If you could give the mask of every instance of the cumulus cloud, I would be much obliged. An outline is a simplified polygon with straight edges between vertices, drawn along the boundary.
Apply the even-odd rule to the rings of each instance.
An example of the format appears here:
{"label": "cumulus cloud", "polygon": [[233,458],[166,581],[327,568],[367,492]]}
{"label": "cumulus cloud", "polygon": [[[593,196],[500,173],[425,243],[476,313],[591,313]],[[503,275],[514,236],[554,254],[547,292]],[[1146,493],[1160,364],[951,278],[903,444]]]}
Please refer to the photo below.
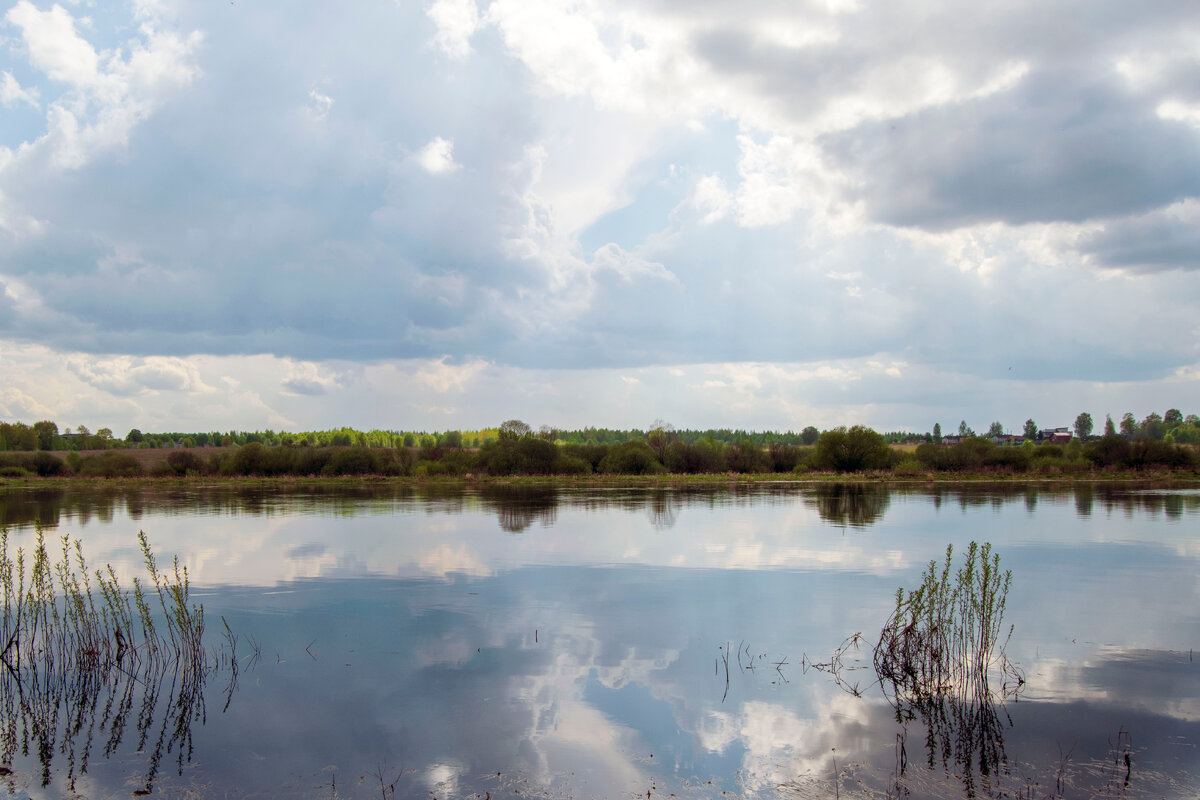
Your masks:
{"label": "cumulus cloud", "polygon": [[208,394],[216,391],[201,379],[197,367],[185,359],[169,357],[152,357],[138,358],[127,356],[119,356],[111,358],[96,358],[84,355],[75,355],[67,358],[67,366],[77,377],[91,385],[115,395],[124,396],[163,392],[183,392],[197,394]]}
{"label": "cumulus cloud", "polygon": [[455,171],[461,168],[461,165],[455,162],[453,153],[454,141],[438,136],[425,145],[416,155],[416,160],[420,167],[434,175]]}
{"label": "cumulus cloud", "polygon": [[9,71],[3,71],[0,75],[0,104],[10,108],[20,103],[26,104],[34,108],[40,108],[39,93],[36,88],[24,89]]}
{"label": "cumulus cloud", "polygon": [[127,54],[120,49],[99,52],[79,32],[71,13],[58,4],[43,12],[26,0],[21,0],[4,15],[7,22],[18,29],[30,64],[55,82],[66,86],[66,92],[46,106],[46,132],[17,151],[20,161],[46,157],[54,168],[79,169],[98,153],[127,145],[132,128],[149,117],[162,99],[163,93],[191,83],[199,72],[192,61],[203,37],[197,32],[186,35],[155,28],[153,21],[144,21],[138,29],[138,36],[126,42]]}
{"label": "cumulus cloud", "polygon": [[336,375],[323,375],[318,364],[311,362],[295,362],[289,361],[287,374],[281,385],[282,389],[287,393],[295,395],[316,396],[325,395],[331,391],[340,388],[341,385]]}
{"label": "cumulus cloud", "polygon": [[55,411],[19,389],[10,385],[0,390],[0,415],[9,420],[27,420],[52,418]]}
{"label": "cumulus cloud", "polygon": [[454,58],[462,58],[471,52],[470,38],[481,25],[480,16],[474,0],[435,0],[426,13],[436,26],[434,42],[443,52]]}
{"label": "cumulus cloud", "polygon": [[474,379],[488,368],[487,362],[479,359],[473,359],[461,364],[453,364],[447,363],[450,357],[444,356],[438,359],[428,362],[418,368],[414,376],[416,381],[438,393],[460,392],[466,389]]}

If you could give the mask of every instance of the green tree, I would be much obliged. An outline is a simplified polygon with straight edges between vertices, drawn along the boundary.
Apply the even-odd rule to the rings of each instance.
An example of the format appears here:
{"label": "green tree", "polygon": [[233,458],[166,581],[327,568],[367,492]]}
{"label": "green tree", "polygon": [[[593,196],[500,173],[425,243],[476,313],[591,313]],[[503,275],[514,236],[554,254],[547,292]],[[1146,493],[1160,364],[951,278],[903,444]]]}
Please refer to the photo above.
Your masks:
{"label": "green tree", "polygon": [[941,428],[940,423],[935,423],[932,433],[932,438],[935,443],[940,443],[942,436],[942,432]]}
{"label": "green tree", "polygon": [[858,425],[848,429],[843,426],[824,432],[818,441],[815,460],[818,467],[844,472],[886,468],[890,461],[890,451],[882,435],[867,427]]}
{"label": "green tree", "polygon": [[499,432],[501,438],[519,438],[530,434],[532,430],[528,424],[520,420],[515,419],[511,419],[504,422],[500,425]]}
{"label": "green tree", "polygon": [[1074,432],[1076,437],[1082,441],[1086,441],[1091,435],[1093,428],[1093,420],[1089,412],[1082,412],[1076,417],[1074,425]]}
{"label": "green tree", "polygon": [[646,442],[654,452],[657,459],[661,464],[666,464],[666,456],[668,448],[678,437],[673,426],[660,420],[655,420],[652,429],[648,431],[645,438]]}
{"label": "green tree", "polygon": [[35,423],[33,427],[37,440],[37,448],[40,450],[50,450],[54,449],[54,441],[58,434],[58,426],[52,421],[44,420]]}
{"label": "green tree", "polygon": [[1036,440],[1038,433],[1038,427],[1035,421],[1031,417],[1024,422],[1023,435],[1026,440]]}
{"label": "green tree", "polygon": [[803,445],[810,446],[816,444],[820,436],[819,430],[813,426],[806,426],[801,433],[801,442]]}
{"label": "green tree", "polygon": [[1104,427],[1104,437],[1116,436],[1116,429],[1110,414],[1106,414],[1106,419]]}
{"label": "green tree", "polygon": [[1163,416],[1163,422],[1168,428],[1175,427],[1182,425],[1184,421],[1182,413],[1180,410],[1172,408],[1167,411]]}
{"label": "green tree", "polygon": [[987,436],[990,438],[1002,437],[1004,433],[1002,423],[998,421],[995,421],[990,424]]}
{"label": "green tree", "polygon": [[966,424],[965,420],[961,420],[958,429],[958,436],[963,437],[971,437],[975,436],[975,432]]}
{"label": "green tree", "polygon": [[1138,426],[1136,420],[1131,412],[1126,412],[1123,416],[1120,423],[1120,434],[1128,438],[1134,437],[1138,431]]}
{"label": "green tree", "polygon": [[144,438],[143,433],[138,429],[134,428],[130,430],[125,438],[126,443],[136,445],[142,443]]}
{"label": "green tree", "polygon": [[1155,412],[1151,412],[1141,423],[1139,427],[1140,434],[1144,438],[1155,440],[1161,440],[1166,432],[1166,426],[1163,421],[1163,418]]}

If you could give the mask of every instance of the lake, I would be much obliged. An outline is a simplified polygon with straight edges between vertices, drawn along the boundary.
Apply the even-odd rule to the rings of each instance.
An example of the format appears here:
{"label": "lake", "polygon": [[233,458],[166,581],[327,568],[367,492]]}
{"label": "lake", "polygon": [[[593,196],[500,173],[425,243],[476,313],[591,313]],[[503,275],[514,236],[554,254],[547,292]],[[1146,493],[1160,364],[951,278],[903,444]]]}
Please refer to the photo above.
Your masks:
{"label": "lake", "polygon": [[[699,797],[885,798],[1042,797],[1194,798],[1200,795],[1200,587],[1200,487],[1001,485],[927,488],[763,483],[715,488],[481,487],[332,484],[297,488],[179,485],[130,489],[10,489],[0,492],[0,521],[9,531],[9,548],[31,549],[39,524],[53,548],[63,533],[81,541],[89,563],[129,577],[144,574],[136,533],[144,531],[162,566],[176,557],[187,567],[192,597],[204,605],[212,667],[198,684],[166,669],[157,678],[5,669],[0,698],[5,791],[14,797],[298,797],[302,798]],[[972,541],[989,542],[1012,578],[1002,622],[1011,675],[993,674],[984,693],[953,691],[933,702],[905,703],[879,683],[873,652],[901,587],[912,590],[952,544],[956,563]]]}

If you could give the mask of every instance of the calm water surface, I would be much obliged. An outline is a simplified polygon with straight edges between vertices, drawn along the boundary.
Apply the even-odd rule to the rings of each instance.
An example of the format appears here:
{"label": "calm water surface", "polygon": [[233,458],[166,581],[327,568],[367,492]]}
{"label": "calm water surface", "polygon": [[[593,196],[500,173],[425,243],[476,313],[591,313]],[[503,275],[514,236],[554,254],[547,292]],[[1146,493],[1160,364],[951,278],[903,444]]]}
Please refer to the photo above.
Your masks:
{"label": "calm water surface", "polygon": [[[328,488],[289,493],[225,488],[96,492],[11,490],[0,495],[0,517],[14,546],[30,547],[36,525],[83,540],[88,559],[130,577],[141,573],[136,532],[144,529],[161,560],[179,556],[204,607],[216,650],[223,616],[238,637],[238,675],[218,668],[197,693],[171,684],[84,680],[40,694],[8,672],[3,689],[4,748],[13,772],[0,780],[11,797],[130,797],[139,790],[163,797],[775,797],[1200,797],[1200,584],[1200,488],[1102,487],[1047,491],[1030,486],[906,491],[856,486],[761,486],[718,490]],[[902,721],[875,682],[870,650],[892,609],[897,587],[915,587],[928,562],[973,541],[990,542],[1014,577],[1004,623],[1014,626],[1007,652],[1026,676],[1020,693],[996,691],[994,704],[959,703]],[[864,640],[842,658],[841,682],[819,667],[856,631]]]}

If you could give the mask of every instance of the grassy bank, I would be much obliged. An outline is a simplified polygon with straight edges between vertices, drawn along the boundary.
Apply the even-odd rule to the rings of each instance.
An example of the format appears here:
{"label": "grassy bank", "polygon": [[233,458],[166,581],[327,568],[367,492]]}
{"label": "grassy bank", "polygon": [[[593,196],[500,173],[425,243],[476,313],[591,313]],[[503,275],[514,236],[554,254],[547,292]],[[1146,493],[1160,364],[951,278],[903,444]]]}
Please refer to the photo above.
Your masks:
{"label": "grassy bank", "polygon": [[257,487],[286,490],[290,487],[319,486],[323,487],[377,485],[490,485],[584,487],[637,487],[714,486],[784,484],[799,486],[844,483],[861,483],[904,486],[923,485],[988,484],[1024,485],[1124,484],[1131,483],[1161,486],[1190,485],[1200,483],[1200,472],[1189,470],[1097,470],[1064,474],[1043,474],[988,472],[930,472],[897,474],[890,471],[844,472],[687,474],[667,473],[640,475],[600,474],[558,476],[552,475],[498,476],[481,475],[391,476],[366,475],[352,476],[241,476],[103,477],[73,476],[0,478],[0,488],[19,488],[145,487],[156,488],[220,486]]}

